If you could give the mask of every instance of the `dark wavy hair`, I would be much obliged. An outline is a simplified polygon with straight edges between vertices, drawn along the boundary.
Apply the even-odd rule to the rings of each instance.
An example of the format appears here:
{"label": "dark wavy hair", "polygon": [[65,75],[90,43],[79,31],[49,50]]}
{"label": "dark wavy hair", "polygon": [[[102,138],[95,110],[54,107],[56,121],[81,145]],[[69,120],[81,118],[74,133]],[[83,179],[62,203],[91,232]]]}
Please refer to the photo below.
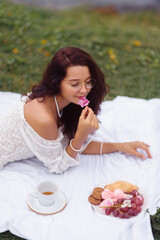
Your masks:
{"label": "dark wavy hair", "polygon": [[[43,74],[43,78],[39,84],[32,87],[32,92],[29,97],[30,99],[41,98],[43,102],[46,96],[52,96],[60,94],[61,90],[59,85],[66,75],[67,68],[71,66],[88,66],[92,78],[96,79],[96,83],[87,96],[87,99],[90,100],[89,106],[93,111],[97,115],[100,108],[100,105],[104,98],[104,97],[109,90],[109,86],[105,82],[103,73],[100,68],[90,55],[84,51],[78,48],[74,47],[64,47],[59,50],[54,56],[51,60]],[[62,123],[64,127],[63,128],[63,133],[67,135],[69,139],[73,138],[76,131],[78,122],[82,110],[81,106],[71,103],[63,109],[63,114],[61,118]]]}

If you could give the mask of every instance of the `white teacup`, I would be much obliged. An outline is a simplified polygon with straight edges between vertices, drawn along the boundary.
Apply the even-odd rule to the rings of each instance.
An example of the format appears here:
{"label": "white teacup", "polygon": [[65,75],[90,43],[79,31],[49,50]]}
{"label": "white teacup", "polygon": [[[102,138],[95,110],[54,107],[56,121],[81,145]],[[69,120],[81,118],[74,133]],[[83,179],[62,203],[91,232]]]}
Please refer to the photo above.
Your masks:
{"label": "white teacup", "polygon": [[39,201],[41,205],[45,206],[49,206],[53,204],[54,204],[55,201],[57,197],[58,187],[58,185],[56,183],[48,181],[43,181],[45,182],[41,182],[37,187],[36,193],[32,193],[32,195],[37,198],[38,198]]}

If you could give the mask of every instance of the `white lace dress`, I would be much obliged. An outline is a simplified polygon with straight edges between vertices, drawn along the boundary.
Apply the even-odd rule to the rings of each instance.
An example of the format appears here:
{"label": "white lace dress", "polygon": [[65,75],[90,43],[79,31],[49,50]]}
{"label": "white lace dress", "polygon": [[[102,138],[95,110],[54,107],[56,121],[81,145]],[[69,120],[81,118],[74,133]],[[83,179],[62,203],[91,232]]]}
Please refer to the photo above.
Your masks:
{"label": "white lace dress", "polygon": [[[24,117],[23,107],[25,102],[20,101],[16,106],[3,117],[0,118],[0,169],[6,164],[10,162],[26,159],[36,156],[39,160],[43,162],[45,166],[49,169],[50,172],[58,173],[62,173],[69,167],[77,165],[80,163],[80,157],[78,153],[76,160],[68,155],[65,149],[68,145],[69,141],[63,134],[60,127],[58,133],[58,138],[55,140],[47,140],[38,135],[33,129],[27,122]],[[91,140],[90,136],[84,144],[84,150]]]}

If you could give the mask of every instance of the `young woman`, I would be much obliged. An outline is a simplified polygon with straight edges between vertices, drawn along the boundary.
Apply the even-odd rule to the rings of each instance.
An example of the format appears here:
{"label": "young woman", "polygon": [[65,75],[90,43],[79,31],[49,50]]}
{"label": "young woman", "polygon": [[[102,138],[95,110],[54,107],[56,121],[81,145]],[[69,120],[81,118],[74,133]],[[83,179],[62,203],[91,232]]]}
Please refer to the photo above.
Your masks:
{"label": "young woman", "polygon": [[[92,134],[100,127],[96,116],[98,113],[101,103],[109,88],[105,83],[104,76],[99,67],[90,55],[78,48],[72,47],[66,47],[59,50],[52,59],[43,75],[42,81],[37,85],[32,88],[32,92],[26,96],[24,101],[0,120],[0,166],[3,167],[6,163],[29,158],[35,156],[44,163],[50,172],[61,173],[69,167],[79,164],[80,160],[79,153],[88,154],[104,154],[119,151],[142,158],[146,157],[137,151],[137,147],[143,149],[147,154],[150,159],[149,145],[142,142],[110,143],[104,142],[98,142],[92,141]],[[86,97],[89,101],[89,105],[83,108],[79,104],[80,100],[85,100]]]}

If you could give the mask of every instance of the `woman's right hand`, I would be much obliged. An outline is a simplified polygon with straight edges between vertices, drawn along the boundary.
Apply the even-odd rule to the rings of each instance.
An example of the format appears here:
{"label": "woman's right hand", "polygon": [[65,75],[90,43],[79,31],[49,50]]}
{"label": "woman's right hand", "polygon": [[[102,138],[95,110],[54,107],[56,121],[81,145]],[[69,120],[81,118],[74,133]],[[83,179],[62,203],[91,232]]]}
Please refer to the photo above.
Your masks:
{"label": "woman's right hand", "polygon": [[84,141],[85,141],[89,134],[93,133],[99,128],[99,124],[98,120],[96,116],[92,110],[92,109],[87,106],[82,110],[82,112],[80,116],[77,128],[76,135],[76,137],[77,135],[79,139],[80,138]]}

